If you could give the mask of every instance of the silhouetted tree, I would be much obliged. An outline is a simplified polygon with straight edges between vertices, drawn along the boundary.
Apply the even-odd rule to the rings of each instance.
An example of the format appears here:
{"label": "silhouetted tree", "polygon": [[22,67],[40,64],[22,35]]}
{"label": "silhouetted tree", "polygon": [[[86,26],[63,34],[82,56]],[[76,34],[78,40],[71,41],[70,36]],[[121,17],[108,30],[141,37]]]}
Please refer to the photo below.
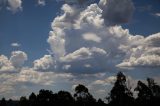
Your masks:
{"label": "silhouetted tree", "polygon": [[155,83],[154,81],[155,80],[151,78],[147,78],[148,86],[152,93],[152,96],[150,102],[152,105],[160,105],[160,86]]}
{"label": "silhouetted tree", "polygon": [[98,99],[97,104],[97,106],[105,106],[106,104],[105,105],[104,101],[101,100],[103,99]]}
{"label": "silhouetted tree", "polygon": [[76,86],[75,91],[76,93],[74,95],[76,102],[77,105],[84,106],[89,105],[87,106],[93,105],[91,106],[95,105],[96,101],[93,97],[88,91],[88,87],[87,89],[84,85],[78,84],[80,85]]}
{"label": "silhouetted tree", "polygon": [[29,106],[29,104],[27,98],[24,96],[23,95],[20,99],[19,105],[22,106]]}
{"label": "silhouetted tree", "polygon": [[5,98],[2,98],[1,103],[0,101],[0,106],[7,106]]}
{"label": "silhouetted tree", "polygon": [[144,83],[140,81],[138,81],[137,86],[135,89],[135,91],[138,91],[138,97],[136,99],[136,103],[143,106],[148,106],[152,103],[150,101],[153,96],[152,93],[151,89],[149,89],[149,87]]}
{"label": "silhouetted tree", "polygon": [[160,86],[155,83],[154,81],[155,80],[151,78],[147,78],[148,86],[152,93],[152,96],[155,97],[159,98],[160,96]]}
{"label": "silhouetted tree", "polygon": [[137,106],[135,105],[142,106],[159,106],[160,104],[160,86],[156,84],[152,78],[147,78],[147,82],[146,84],[140,81],[137,82],[137,86],[135,89],[135,91],[139,92],[136,94],[138,94],[136,99],[133,98],[133,93],[131,92],[131,88],[127,85],[130,84],[126,82],[126,76],[121,72],[120,71],[117,75],[116,80],[112,89],[108,97],[107,96],[108,102],[108,104],[104,103],[100,98],[97,102],[94,98],[89,92],[88,88],[83,85],[79,84],[79,85],[75,87],[75,91],[74,98],[69,92],[65,91],[60,91],[57,93],[53,93],[52,91],[48,90],[43,90],[45,89],[40,90],[38,94],[36,96],[35,93],[31,93],[28,99],[24,96],[21,97],[19,101],[10,100],[6,101],[4,97],[0,102],[0,106]]}
{"label": "silhouetted tree", "polygon": [[117,105],[124,106],[130,106],[134,104],[134,100],[132,92],[131,93],[130,89],[127,88],[126,81],[126,76],[121,72],[118,73],[116,78],[117,78],[115,83],[110,93],[108,98],[107,98],[110,106],[111,105],[115,105],[119,106]]}
{"label": "silhouetted tree", "polygon": [[70,93],[66,91],[59,91],[57,95],[58,99],[58,105],[60,106],[64,106],[64,104],[68,106],[73,106],[74,104],[74,99]]}
{"label": "silhouetted tree", "polygon": [[36,106],[37,104],[36,105],[37,100],[37,96],[32,92],[30,96],[29,95],[29,100],[30,106]]}
{"label": "silhouetted tree", "polygon": [[45,90],[44,89],[40,90],[38,95],[37,96],[37,101],[38,105],[50,106],[52,102],[52,98],[53,92],[49,90]]}

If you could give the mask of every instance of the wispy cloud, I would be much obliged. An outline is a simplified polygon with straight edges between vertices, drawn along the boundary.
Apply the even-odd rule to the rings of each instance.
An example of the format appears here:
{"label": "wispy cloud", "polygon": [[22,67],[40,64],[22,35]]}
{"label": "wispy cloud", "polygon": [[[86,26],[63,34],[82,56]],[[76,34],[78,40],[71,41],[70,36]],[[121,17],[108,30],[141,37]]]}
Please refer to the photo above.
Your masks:
{"label": "wispy cloud", "polygon": [[154,15],[158,17],[160,17],[160,13],[155,13]]}
{"label": "wispy cloud", "polygon": [[22,45],[20,44],[15,42],[10,44],[12,45],[10,46],[15,47],[20,47]]}
{"label": "wispy cloud", "polygon": [[38,5],[43,6],[47,5],[46,4],[46,1],[44,0],[38,0]]}

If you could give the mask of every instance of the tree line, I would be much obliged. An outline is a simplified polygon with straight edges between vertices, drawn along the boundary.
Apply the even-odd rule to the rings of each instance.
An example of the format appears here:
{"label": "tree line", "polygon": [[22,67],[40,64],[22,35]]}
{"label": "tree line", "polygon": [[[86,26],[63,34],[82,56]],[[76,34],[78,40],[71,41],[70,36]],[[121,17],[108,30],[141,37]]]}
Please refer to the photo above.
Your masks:
{"label": "tree line", "polygon": [[[23,96],[19,99],[21,100],[15,101],[11,100],[6,101],[3,97],[1,101],[0,99],[0,106],[137,106],[135,105],[142,106],[160,106],[160,87],[159,85],[155,83],[154,79],[150,78],[147,78],[147,84],[141,81],[138,81],[137,84],[136,88],[134,88],[134,91],[130,89],[132,89],[132,88],[127,86],[126,76],[121,72],[119,72],[116,77],[116,80],[113,86],[113,87],[108,95],[105,99],[107,100],[107,103],[106,103],[100,99],[96,100],[89,92],[88,88],[83,85],[80,84],[75,87],[75,92],[73,96],[72,94],[67,91],[60,91],[57,93],[53,93],[52,91],[48,90],[43,90],[45,89],[40,90],[38,94],[36,95],[35,93],[31,93],[27,99],[25,96]],[[136,91],[137,93],[137,97],[136,97],[133,95]]]}

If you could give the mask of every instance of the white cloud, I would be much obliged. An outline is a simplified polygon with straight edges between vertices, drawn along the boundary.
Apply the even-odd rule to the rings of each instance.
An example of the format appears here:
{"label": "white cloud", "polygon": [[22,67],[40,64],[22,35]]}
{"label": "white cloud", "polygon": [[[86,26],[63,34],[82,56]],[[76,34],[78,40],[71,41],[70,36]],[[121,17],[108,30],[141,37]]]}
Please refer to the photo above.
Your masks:
{"label": "white cloud", "polygon": [[69,54],[64,57],[61,58],[62,61],[67,62],[72,62],[73,61],[87,59],[92,58],[93,55],[98,54],[106,55],[107,54],[105,50],[98,48],[94,47],[90,49],[91,48],[87,48],[83,47],[78,50],[74,51],[74,52]]}
{"label": "white cloud", "polygon": [[8,58],[8,57],[4,55],[0,55],[0,72],[3,73],[16,73],[21,70],[22,67],[23,69],[23,65],[24,63],[27,59],[27,54],[25,52],[21,51],[14,51],[11,53],[11,57]]}
{"label": "white cloud", "polygon": [[10,61],[15,68],[17,68],[22,67],[22,66],[27,59],[27,54],[25,52],[21,51],[13,51],[11,54]]}
{"label": "white cloud", "polygon": [[[65,13],[61,16],[56,17],[52,24],[52,27],[54,31],[50,32],[50,37],[49,35],[48,41],[50,45],[53,52],[54,56],[56,60],[61,62],[61,60],[70,62],[74,60],[78,61],[79,60],[83,60],[90,59],[90,56],[94,54],[93,47],[94,46],[100,50],[106,52],[108,48],[104,47],[104,46],[108,45],[109,47],[109,44],[104,45],[102,43],[98,45],[93,42],[89,42],[89,44],[87,40],[92,40],[99,42],[101,38],[105,37],[104,38],[109,40],[109,37],[108,39],[106,35],[107,33],[110,38],[111,36],[110,32],[106,32],[110,29],[102,28],[104,27],[103,20],[101,17],[101,12],[102,12],[98,6],[99,5],[93,4],[87,7],[87,9],[82,11],[82,12],[78,9],[65,4],[62,9],[64,12]],[[98,35],[96,36],[93,35],[94,38],[91,38],[91,37],[86,40],[82,39],[83,36],[82,35],[86,33],[91,33]],[[91,58],[94,62],[91,64],[93,66],[93,63],[97,68],[98,63],[95,62],[95,57],[94,56],[98,56],[99,55],[95,55]],[[81,61],[83,66],[84,66],[85,62],[83,65],[83,61]],[[97,20],[95,23],[95,16]],[[104,61],[105,59],[104,57],[102,60]],[[68,9],[64,9],[64,7],[66,8]],[[59,64],[63,64],[65,63],[61,63]],[[88,60],[89,61],[91,62],[91,60]],[[103,56],[100,58],[100,59],[103,57]],[[95,51],[97,50],[96,48]],[[81,52],[82,54],[79,53]],[[86,63],[89,64],[90,64],[90,63]]]}
{"label": "white cloud", "polygon": [[64,65],[62,69],[67,70],[72,66],[70,65]]}
{"label": "white cloud", "polygon": [[11,57],[10,58],[6,57],[8,56],[0,55],[0,71],[3,72],[16,72],[18,68],[19,69],[22,68],[24,63],[27,59],[27,54],[25,52],[21,51],[14,51],[11,53]]}
{"label": "white cloud", "polygon": [[160,66],[160,42],[159,44],[160,40],[160,33],[156,33],[158,34],[154,34],[147,37],[143,39],[142,44],[136,47],[130,49],[127,54],[126,58],[124,58],[123,62],[117,65],[119,67],[127,67],[140,66],[155,67]]}
{"label": "white cloud", "polygon": [[[149,51],[151,55],[147,55],[148,51],[149,50],[159,46],[159,34],[151,35],[148,37],[144,37],[141,35],[131,35],[128,29],[123,29],[119,24],[126,22],[129,20],[133,12],[134,8],[133,4],[131,0],[124,0],[120,1],[114,0],[102,0],[97,4],[92,4],[86,7],[80,7],[76,5],[72,5],[64,4],[61,9],[63,14],[55,18],[52,23],[52,30],[49,34],[48,42],[54,55],[54,59],[56,63],[56,70],[63,71],[68,70],[72,72],[81,72],[80,70],[84,70],[82,72],[91,73],[98,72],[104,70],[113,70],[122,66],[130,64],[126,66],[153,66],[153,64],[159,67],[159,62],[157,56],[158,50]],[[67,64],[71,66],[68,68],[64,68]],[[86,67],[86,63],[90,65],[90,67]],[[115,7],[112,10],[111,7]],[[111,16],[110,18],[105,16]],[[116,17],[115,19],[111,17]],[[132,65],[132,61],[134,61]]]}
{"label": "white cloud", "polygon": [[91,41],[93,41],[99,43],[101,42],[101,38],[96,35],[97,34],[91,33],[86,33],[81,36],[86,40]]}
{"label": "white cloud", "polygon": [[4,96],[6,97],[4,98],[10,98],[15,99],[11,97],[17,96],[18,98],[23,95],[27,95],[29,92],[33,92],[36,88],[38,88],[36,92],[40,89],[49,87],[52,88],[53,88],[53,86],[60,84],[65,83],[69,84],[71,79],[75,78],[74,77],[72,74],[68,73],[63,73],[45,72],[40,72],[36,71],[32,68],[22,68],[20,72],[14,73],[1,73],[0,76],[0,82],[3,82],[0,85],[0,98]]}
{"label": "white cloud", "polygon": [[12,43],[11,46],[14,47],[20,47],[21,45],[21,44],[14,42],[16,43]]}
{"label": "white cloud", "polygon": [[3,72],[7,71],[11,71],[15,68],[12,66],[12,64],[6,56],[2,55],[0,55],[0,72],[5,71]]}
{"label": "white cloud", "polygon": [[86,64],[83,66],[87,67],[91,67],[91,65],[90,64]]}
{"label": "white cloud", "polygon": [[147,37],[146,36],[145,43],[146,45],[154,47],[160,47],[160,41],[159,43],[160,39],[160,32],[155,34],[154,34]]}
{"label": "white cloud", "polygon": [[160,17],[160,13],[155,13],[154,15],[158,17]]}
{"label": "white cloud", "polygon": [[46,1],[44,0],[38,0],[38,5],[45,6],[46,5]]}
{"label": "white cloud", "polygon": [[[54,55],[55,59],[60,67],[63,66],[64,62],[70,62],[71,68],[70,69],[71,71],[74,66],[74,68],[82,66],[83,67],[85,67],[85,64],[89,64],[92,66],[99,67],[97,71],[101,69],[101,70],[106,68],[107,67],[106,63],[108,54],[114,52],[113,54],[114,56],[121,42],[123,44],[127,43],[127,42],[129,35],[127,30],[123,30],[122,28],[118,26],[114,27],[108,27],[110,28],[105,27],[104,22],[102,17],[102,11],[98,6],[97,4],[93,4],[89,6],[85,9],[84,10],[80,10],[74,7],[65,4],[61,9],[65,12],[62,15],[55,18],[52,24],[53,31],[50,34],[48,41],[50,45]],[[97,62],[99,61],[103,61],[101,65]],[[91,66],[89,70],[94,69]],[[76,65],[75,61],[78,61],[77,65]],[[64,9],[64,7],[66,8],[68,9]],[[81,66],[77,66],[78,64]],[[96,19],[97,21],[94,20]],[[89,41],[94,41],[92,42]]]}
{"label": "white cloud", "polygon": [[8,5],[7,9],[13,12],[14,13],[18,11],[21,11],[22,9],[22,0],[8,0],[7,3],[8,1]]}
{"label": "white cloud", "polygon": [[50,32],[50,35],[55,35],[53,36],[49,36],[48,41],[50,44],[52,52],[53,51],[55,51],[54,54],[57,59],[60,57],[65,55],[64,45],[65,41],[66,40],[62,39],[58,36],[56,36],[58,35],[52,32]]}
{"label": "white cloud", "polygon": [[113,84],[116,80],[116,76],[111,76],[102,80],[97,80],[92,83],[94,85],[104,85],[102,86]]}
{"label": "white cloud", "polygon": [[28,69],[24,69],[19,73],[19,77],[17,79],[18,82],[28,82],[43,85],[51,85],[58,82],[54,82],[61,79],[65,79],[65,81],[71,78],[73,78],[73,75],[69,73],[62,73],[46,72],[41,72],[35,71],[32,69],[30,69],[26,68]]}
{"label": "white cloud", "polygon": [[50,55],[43,55],[45,56],[41,58],[37,60],[36,59],[33,63],[34,65],[34,69],[37,70],[42,71],[49,70],[53,70],[55,65],[55,63],[53,57]]}
{"label": "white cloud", "polygon": [[[49,34],[48,42],[52,51],[51,55],[45,55],[39,59],[35,60],[33,63],[33,67],[28,68],[24,68],[23,64],[27,59],[27,54],[21,51],[13,51],[10,58],[3,55],[0,56],[0,82],[4,82],[0,86],[0,94],[8,95],[8,97],[14,96],[18,94],[21,95],[26,95],[26,93],[39,89],[44,88],[51,89],[55,87],[60,90],[61,85],[74,85],[73,87],[78,84],[81,83],[87,86],[95,95],[100,94],[106,96],[104,89],[115,81],[115,76],[109,74],[113,72],[117,72],[117,70],[120,70],[119,67],[130,66],[128,67],[142,66],[146,66],[151,67],[160,66],[160,51],[160,35],[159,33],[151,35],[147,37],[143,37],[142,35],[131,35],[127,29],[123,29],[119,24],[122,23],[127,22],[131,15],[133,7],[132,6],[131,0],[125,0],[119,1],[115,4],[116,0],[101,0],[99,4],[93,4],[86,6],[88,7],[82,6],[64,4],[61,9],[62,10],[62,14],[54,19],[51,25],[52,29]],[[105,17],[105,14],[115,16],[120,19],[113,18],[112,19]],[[13,73],[8,73],[4,71],[10,71],[17,70],[17,68],[20,70]],[[113,9],[109,10],[112,6],[116,8]],[[104,12],[105,8],[107,11]]]}
{"label": "white cloud", "polygon": [[129,67],[140,66],[144,66],[148,67],[152,66],[153,67],[160,66],[160,56],[156,55],[149,55],[145,56],[140,56],[139,58],[131,57],[130,58],[128,61],[124,61],[124,62],[116,66],[123,67]]}

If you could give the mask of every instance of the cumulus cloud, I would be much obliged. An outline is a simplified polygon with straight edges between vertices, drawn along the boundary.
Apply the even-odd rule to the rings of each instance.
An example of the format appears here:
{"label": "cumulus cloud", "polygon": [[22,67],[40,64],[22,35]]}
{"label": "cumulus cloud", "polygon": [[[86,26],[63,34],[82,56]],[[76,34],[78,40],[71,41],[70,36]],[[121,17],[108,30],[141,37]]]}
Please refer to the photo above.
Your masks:
{"label": "cumulus cloud", "polygon": [[4,55],[0,55],[0,71],[3,72],[9,72],[7,71],[13,72],[20,68],[22,68],[22,67],[24,63],[27,59],[27,54],[25,52],[21,51],[14,51],[11,53],[11,57],[9,59],[8,57]]}
{"label": "cumulus cloud", "polygon": [[159,43],[160,39],[160,33],[156,33],[156,34],[151,35],[146,38],[145,41],[146,45],[153,47],[160,47],[160,41]]}
{"label": "cumulus cloud", "polygon": [[14,42],[16,43],[11,43],[11,46],[14,47],[20,47],[21,45],[21,44]]}
{"label": "cumulus cloud", "polygon": [[[106,66],[108,65],[106,64],[110,62],[115,64],[117,62],[121,60],[117,59],[126,54],[121,50],[119,48],[120,45],[128,45],[130,35],[128,30],[124,30],[121,26],[107,27],[104,22],[104,18],[102,16],[102,11],[99,7],[98,4],[92,4],[90,5],[86,8],[77,8],[76,6],[72,6],[65,4],[62,7],[62,11],[65,13],[60,16],[56,17],[53,21],[52,26],[53,31],[50,31],[50,35],[48,39],[48,43],[50,44],[51,50],[53,51],[55,62],[56,60],[58,67],[62,67],[69,64],[70,66],[70,70],[78,69],[78,68],[82,70],[89,70],[93,69],[98,71],[99,70],[105,70],[111,65]],[[90,67],[86,67],[86,63],[90,65]],[[113,61],[109,61],[112,57]],[[109,57],[108,54],[112,54]]]}
{"label": "cumulus cloud", "polygon": [[117,66],[121,67],[140,66],[144,66],[151,67],[160,66],[160,42],[159,44],[160,38],[160,33],[156,33],[158,34],[154,34],[147,37],[142,40],[143,43],[140,45],[136,47],[131,48],[127,53],[128,57],[124,58],[123,62],[117,65]]}
{"label": "cumulus cloud", "polygon": [[128,22],[133,12],[134,8],[133,4],[131,0],[124,0],[120,1],[114,0],[101,0],[98,4],[94,3],[86,7],[80,7],[73,5],[64,4],[61,9],[63,14],[62,14],[54,19],[51,25],[52,29],[49,34],[48,42],[54,55],[54,60],[56,64],[56,69],[54,70],[64,71],[87,72],[91,73],[98,72],[104,70],[114,70],[115,68],[119,68],[125,66],[159,66],[159,56],[158,52],[159,48],[159,34],[151,35],[147,37],[143,37],[142,35],[134,35],[130,34],[128,29],[123,29],[119,24],[126,22]]}
{"label": "cumulus cloud", "polygon": [[[0,81],[3,82],[0,86],[0,94],[8,93],[8,95],[13,95],[21,93],[22,95],[26,92],[33,91],[33,88],[37,89],[45,87],[48,89],[51,88],[57,84],[61,84],[76,85],[77,83],[81,83],[85,85],[92,91],[97,91],[90,93],[97,94],[105,94],[103,89],[115,81],[115,77],[112,75],[108,76],[115,68],[128,67],[135,67],[139,66],[144,67],[144,66],[151,67],[160,67],[160,33],[154,34],[147,37],[143,37],[142,35],[134,35],[130,34],[128,29],[124,29],[120,24],[128,21],[133,11],[134,6],[130,0],[101,0],[99,4],[94,3],[87,6],[81,6],[66,4],[63,5],[61,9],[62,13],[54,19],[51,25],[52,30],[49,32],[49,36],[47,40],[49,44],[51,49],[51,53],[49,55],[45,55],[39,59],[35,60],[33,63],[33,67],[28,68],[24,68],[23,65],[27,58],[27,54],[22,51],[15,51],[11,53],[11,57],[7,57],[3,55],[0,56]],[[9,74],[4,71],[11,71],[17,69],[21,70],[14,73]],[[115,8],[111,9],[112,5]],[[107,18],[107,15],[112,16]],[[100,85],[101,89],[100,88],[96,85]]]}
{"label": "cumulus cloud", "polygon": [[106,55],[107,54],[105,50],[98,48],[94,47],[90,49],[88,48],[83,47],[81,48],[80,49],[73,52],[74,53],[69,54],[64,57],[61,58],[62,61],[66,62],[70,62],[78,60],[82,60],[92,58],[93,55],[98,54]]}
{"label": "cumulus cloud", "polygon": [[21,67],[27,59],[27,54],[25,52],[21,51],[13,51],[11,54],[10,61],[15,68]]}
{"label": "cumulus cloud", "polygon": [[4,8],[14,13],[19,12],[17,11],[22,11],[23,7],[22,9],[22,0],[0,0],[0,10]]}
{"label": "cumulus cloud", "polygon": [[13,12],[14,13],[18,11],[21,11],[22,9],[22,0],[8,0],[7,3],[8,1],[8,5],[7,9]]}
{"label": "cumulus cloud", "polygon": [[6,56],[2,55],[0,55],[0,72],[5,71],[3,72],[7,71],[11,71],[15,68],[12,66],[12,64]]}
{"label": "cumulus cloud", "polygon": [[37,70],[43,71],[46,70],[53,70],[55,65],[55,63],[53,57],[50,55],[43,55],[45,56],[41,58],[37,60],[36,59],[33,63],[34,65],[34,69]]}
{"label": "cumulus cloud", "polygon": [[154,66],[152,67],[156,66],[154,67],[159,66],[160,66],[160,62],[159,59],[160,61],[160,56],[154,55],[148,55],[146,56],[140,56],[139,58],[131,57],[130,58],[128,61],[126,60],[118,65],[116,66],[123,67],[129,67],[133,66],[131,67],[138,66],[145,66],[149,67]]}

